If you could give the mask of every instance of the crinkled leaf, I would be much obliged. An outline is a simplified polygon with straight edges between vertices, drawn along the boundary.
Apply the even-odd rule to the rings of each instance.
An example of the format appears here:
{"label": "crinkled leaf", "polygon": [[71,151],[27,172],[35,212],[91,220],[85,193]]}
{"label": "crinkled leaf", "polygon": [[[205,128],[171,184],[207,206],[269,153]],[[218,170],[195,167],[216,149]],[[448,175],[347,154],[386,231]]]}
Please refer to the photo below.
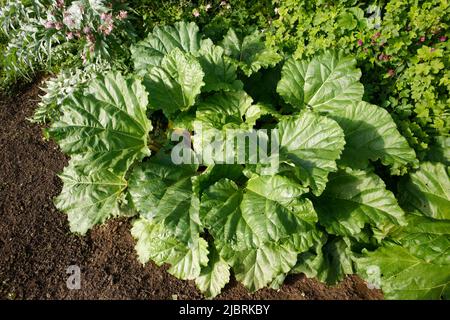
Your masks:
{"label": "crinkled leaf", "polygon": [[179,239],[188,242],[189,238],[198,234],[200,230],[199,209],[199,199],[193,193],[192,177],[196,171],[196,165],[174,165],[171,161],[169,156],[162,156],[143,163],[135,168],[132,173],[129,180],[129,191],[133,203],[142,215],[148,219],[153,219],[157,222],[162,222],[164,226],[168,230]]}
{"label": "crinkled leaf", "polygon": [[362,101],[349,104],[344,107],[330,107],[327,115],[336,120],[344,131],[346,144],[341,159],[342,163],[353,168],[366,168],[370,160],[375,161],[379,159],[385,165],[391,165],[391,173],[398,173],[400,168],[406,166],[407,164],[417,162],[414,150],[408,144],[406,140],[399,132],[392,118],[386,110],[377,106]]}
{"label": "crinkled leaf", "polygon": [[303,108],[308,105],[317,111],[324,112],[329,108],[344,107],[350,103],[360,101],[362,98],[364,90],[363,86],[359,81],[362,72],[356,67],[356,60],[352,58],[343,56],[340,52],[329,51],[308,61],[297,61],[292,58],[286,61],[282,69],[282,76],[277,87],[277,91],[284,99],[288,103],[298,108]]}
{"label": "crinkled leaf", "polygon": [[91,171],[88,175],[76,168],[76,162],[72,161],[59,176],[64,184],[60,195],[55,200],[55,204],[58,209],[67,213],[71,231],[77,233],[84,234],[95,225],[103,223],[107,218],[120,215],[119,202],[122,193],[127,185],[123,175],[119,175],[106,168]]}
{"label": "crinkled leaf", "polygon": [[146,115],[147,93],[138,80],[132,79],[124,79],[119,73],[110,73],[103,77],[98,77],[90,82],[89,89],[90,94],[83,95],[77,94],[65,100],[61,108],[62,116],[48,130],[49,136],[57,141],[63,152],[86,159],[77,163],[78,168],[83,167],[87,175],[89,171],[103,168],[112,168],[115,172],[124,174],[134,160],[139,160],[150,154],[147,144],[147,136],[152,127]]}
{"label": "crinkled leaf", "polygon": [[139,74],[144,75],[153,67],[160,65],[165,55],[169,53],[174,49],[177,48],[185,52],[196,53],[200,48],[200,42],[201,38],[198,27],[195,23],[191,22],[189,23],[181,21],[174,24],[174,26],[156,26],[150,34],[142,41],[131,47],[132,56],[135,69]]}
{"label": "crinkled leaf", "polygon": [[251,34],[242,38],[238,37],[234,30],[230,29],[223,39],[222,44],[226,54],[235,60],[244,73],[248,76],[262,68],[266,68],[271,66],[275,66],[281,59],[281,57],[273,48],[267,48],[263,39],[265,35],[257,30]]}
{"label": "crinkled leaf", "polygon": [[64,184],[63,191],[55,200],[56,207],[68,214],[71,230],[83,234],[96,224],[104,222],[108,218],[119,214],[119,201],[123,191],[126,187],[125,176],[130,166],[136,161],[150,154],[147,144],[147,136],[152,127],[146,116],[147,94],[139,81],[132,79],[124,79],[119,73],[110,73],[103,77],[98,77],[90,83],[89,94],[83,96],[78,94],[64,101],[61,110],[64,114],[48,130],[49,135],[58,142],[62,150],[72,156],[69,165],[60,176]]}
{"label": "crinkled leaf", "polygon": [[209,298],[213,298],[219,294],[224,287],[229,281],[230,277],[230,267],[220,256],[215,248],[211,248],[210,252],[208,265],[202,269],[200,274],[195,280],[197,286],[204,295]]}
{"label": "crinkled leaf", "polygon": [[359,234],[366,224],[370,225],[380,238],[384,237],[395,225],[403,225],[406,223],[402,209],[398,206],[397,202],[393,194],[385,188],[385,184],[376,174],[358,170],[346,169],[330,175],[327,187],[322,195],[313,202],[319,216],[319,223],[326,227],[329,233],[346,236],[350,236]]}
{"label": "crinkled leaf", "polygon": [[[234,133],[239,133],[236,131],[232,134],[227,135],[227,129],[242,129],[238,132],[243,134],[249,130],[250,125],[246,124],[244,120],[244,115],[251,105],[253,100],[243,91],[237,91],[233,92],[223,92],[214,94],[198,104],[196,116],[197,124],[201,126],[201,132],[196,132],[193,142],[195,152],[204,156],[204,161],[206,164],[217,163],[225,163],[225,156],[234,159],[239,152],[244,150],[238,150],[234,142]],[[226,150],[227,140],[231,143],[233,150]],[[211,154],[210,160],[205,154]]]}
{"label": "crinkled leaf", "polygon": [[243,91],[238,91],[234,92],[227,92],[217,93],[205,99],[205,100],[198,104],[197,108],[196,119],[209,127],[220,129],[238,127],[244,123],[243,117],[252,104],[253,99]]}
{"label": "crinkled leaf", "polygon": [[336,161],[339,157],[343,149],[345,144],[343,131],[335,121],[326,117],[308,111],[303,112],[299,115],[283,119],[279,122],[278,127],[280,137],[279,141],[280,149],[280,162],[287,164],[289,169],[294,171],[296,175],[302,182],[305,186],[309,186],[316,195],[322,193],[325,187],[329,173],[337,170]]}
{"label": "crinkled leaf", "polygon": [[448,171],[448,167],[440,163],[423,162],[420,166],[419,170],[410,174],[408,179],[401,181],[399,185],[399,202],[408,210],[413,211],[417,211],[424,215],[437,219],[445,219],[450,220],[450,180]]}
{"label": "crinkled leaf", "polygon": [[289,244],[277,243],[269,242],[259,247],[246,249],[237,251],[233,248],[229,246],[222,247],[219,254],[232,266],[235,277],[239,281],[250,291],[255,291],[264,287],[270,283],[279,276],[289,272],[296,262],[297,256],[297,251]]}
{"label": "crinkled leaf", "polygon": [[198,60],[200,63],[205,74],[204,80],[205,86],[201,89],[205,92],[217,91],[224,90],[224,91],[241,90],[243,86],[242,82],[236,79],[237,73],[236,74],[237,68],[224,54],[224,50],[222,47],[214,45],[211,40],[207,39],[202,41],[202,45],[199,53]]}
{"label": "crinkled leaf", "polygon": [[194,190],[197,195],[201,195],[206,189],[220,180],[226,178],[235,182],[238,184],[243,184],[247,179],[243,173],[243,166],[236,164],[222,164],[220,165],[212,165],[208,166],[203,173],[195,177],[193,182]]}
{"label": "crinkled leaf", "polygon": [[255,125],[257,120],[266,115],[268,115],[272,116],[277,119],[283,118],[282,117],[282,115],[274,108],[270,105],[258,103],[250,106],[247,110],[245,114],[245,122],[249,124],[252,128]]}
{"label": "crinkled leaf", "polygon": [[346,275],[353,273],[353,254],[350,247],[350,240],[346,238],[337,238],[330,240],[325,244],[319,242],[313,253],[311,251],[300,254],[296,267],[291,272],[298,273],[304,273],[307,277],[312,278],[314,277],[330,285],[333,285],[344,279]]}
{"label": "crinkled leaf", "polygon": [[186,110],[194,104],[196,97],[200,94],[201,88],[204,84],[203,80],[204,74],[198,61],[192,56],[178,49],[174,49],[164,57],[159,67],[153,67],[150,71],[144,78],[144,83],[149,93],[149,104],[152,109],[157,110],[162,110],[167,117],[171,117],[172,114]]}
{"label": "crinkled leaf", "polygon": [[285,177],[277,176],[270,177],[256,177],[249,180],[245,189],[241,189],[233,182],[227,179],[220,180],[204,192],[201,201],[201,217],[202,221],[217,242],[223,243],[238,251],[248,248],[257,248],[268,242],[275,242],[286,239],[292,242],[298,251],[305,251],[314,244],[317,233],[313,224],[317,218],[310,201],[305,199],[301,200],[297,198],[305,192],[304,188]]}
{"label": "crinkled leaf", "polygon": [[450,220],[435,220],[430,218],[410,215],[408,219],[408,226],[401,228],[394,233],[393,237],[397,244],[391,243],[386,243],[374,252],[364,252],[364,256],[356,260],[358,273],[370,283],[380,284],[386,298],[391,299],[450,299]]}
{"label": "crinkled leaf", "polygon": [[420,257],[424,260],[439,264],[450,265],[450,220],[437,220],[427,217],[412,215],[408,215],[407,218],[408,225],[398,229],[392,233],[391,238],[400,243],[414,255]]}
{"label": "crinkled leaf", "polygon": [[178,239],[161,223],[142,218],[133,222],[132,235],[137,241],[135,248],[139,259],[143,264],[152,259],[158,266],[166,263],[170,264],[169,272],[180,279],[192,280],[199,277],[202,267],[207,265],[208,261],[208,255],[207,242],[203,239],[197,236],[193,235],[187,243]]}

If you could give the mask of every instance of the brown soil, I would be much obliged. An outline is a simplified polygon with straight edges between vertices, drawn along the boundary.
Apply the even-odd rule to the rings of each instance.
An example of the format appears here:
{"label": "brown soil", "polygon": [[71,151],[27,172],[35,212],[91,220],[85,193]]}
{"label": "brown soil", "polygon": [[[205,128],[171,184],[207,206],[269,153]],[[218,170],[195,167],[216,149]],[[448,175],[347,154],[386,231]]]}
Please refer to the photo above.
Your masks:
{"label": "brown soil", "polygon": [[[67,160],[54,143],[42,140],[41,127],[32,124],[25,119],[32,115],[37,102],[39,90],[35,83],[13,99],[0,101],[0,298],[7,299],[174,299],[202,299],[193,282],[181,281],[168,274],[165,267],[160,268],[151,263],[144,267],[137,261],[133,241],[129,231],[130,226],[128,220],[115,220],[96,228],[84,238],[70,234],[66,217],[54,207],[51,199],[61,191],[61,182],[56,175],[66,165]],[[368,289],[362,280],[355,276],[349,277],[338,286],[328,287],[314,280],[299,275],[290,277],[279,291],[264,289],[252,294],[235,281],[227,286],[220,298],[225,299],[382,299],[381,292]],[[82,273],[81,290],[68,290],[66,284],[67,277],[66,268],[70,265],[80,265]]]}

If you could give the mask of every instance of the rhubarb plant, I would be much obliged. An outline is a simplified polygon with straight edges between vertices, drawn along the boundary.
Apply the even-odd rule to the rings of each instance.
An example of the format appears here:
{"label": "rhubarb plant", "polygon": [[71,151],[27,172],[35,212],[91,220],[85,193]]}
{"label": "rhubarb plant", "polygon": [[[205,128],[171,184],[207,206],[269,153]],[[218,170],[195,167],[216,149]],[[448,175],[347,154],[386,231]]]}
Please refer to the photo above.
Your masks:
{"label": "rhubarb plant", "polygon": [[[364,89],[359,81],[361,74],[354,59],[336,51],[328,51],[309,60],[282,59],[280,54],[265,47],[263,32],[241,38],[231,29],[222,42],[216,43],[204,38],[194,23],[178,22],[174,26],[156,27],[146,38],[131,48],[135,72],[127,77],[115,72],[93,78],[81,91],[62,101],[60,119],[46,131],[71,158],[61,177],[65,187],[55,201],[57,207],[68,214],[71,230],[81,234],[114,216],[133,216],[131,233],[136,240],[136,252],[141,263],[169,264],[168,272],[181,279],[194,280],[199,289],[209,298],[217,296],[232,277],[252,291],[266,287],[279,288],[287,275],[301,272],[330,284],[336,283],[349,274],[358,273],[374,286],[380,285],[387,298],[448,298],[450,277],[449,178],[446,164],[436,162],[418,163],[414,151],[401,134],[387,111],[362,100]],[[255,74],[280,71],[273,92],[279,97],[270,104],[247,91]],[[229,136],[230,132],[243,134],[245,142],[253,133],[257,143],[244,143],[245,149],[241,155],[235,151],[239,136]],[[400,180],[398,189],[393,183]]]}

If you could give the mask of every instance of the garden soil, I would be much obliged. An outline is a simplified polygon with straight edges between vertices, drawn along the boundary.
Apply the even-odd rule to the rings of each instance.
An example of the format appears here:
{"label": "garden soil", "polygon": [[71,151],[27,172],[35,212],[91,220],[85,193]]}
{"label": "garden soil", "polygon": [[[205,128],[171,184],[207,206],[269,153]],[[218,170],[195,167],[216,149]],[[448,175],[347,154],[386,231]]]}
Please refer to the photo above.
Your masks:
{"label": "garden soil", "polygon": [[[113,220],[102,226],[96,227],[84,237],[70,234],[66,216],[54,207],[52,200],[61,190],[62,184],[57,175],[68,162],[54,142],[43,140],[40,127],[27,120],[33,113],[39,98],[39,82],[22,89],[21,93],[12,99],[1,99],[0,106],[0,299],[202,299],[193,281],[181,281],[168,274],[166,266],[158,267],[152,263],[143,266],[138,262],[134,249],[134,242],[130,234],[130,221],[125,219]],[[307,279],[304,275],[289,276],[280,290],[264,289],[252,294],[234,280],[226,287],[218,299],[383,299],[379,290],[369,290],[363,281],[355,276],[350,276],[337,286],[328,287],[313,279]],[[81,290],[71,290],[67,288],[67,268],[71,265],[78,265],[81,269]]]}

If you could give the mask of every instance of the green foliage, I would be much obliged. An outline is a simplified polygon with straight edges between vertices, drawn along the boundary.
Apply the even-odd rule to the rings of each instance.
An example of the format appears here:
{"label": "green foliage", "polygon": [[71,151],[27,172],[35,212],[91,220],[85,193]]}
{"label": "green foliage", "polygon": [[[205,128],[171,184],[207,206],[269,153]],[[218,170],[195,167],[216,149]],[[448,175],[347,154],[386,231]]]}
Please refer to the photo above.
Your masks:
{"label": "green foliage", "polygon": [[449,116],[449,53],[448,28],[450,13],[450,6],[446,1],[432,0],[426,1],[404,0],[392,0],[377,6],[364,1],[312,1],[289,0],[285,1],[274,1],[278,14],[272,25],[273,32],[268,34],[268,42],[271,46],[281,48],[284,52],[291,53],[298,58],[310,57],[321,51],[336,47],[356,57],[363,74],[362,82],[366,89],[365,95],[369,102],[385,107],[391,114],[403,135],[423,159],[433,136],[441,134],[447,135],[450,127]]}
{"label": "green foliage", "polygon": [[131,6],[136,10],[143,21],[143,33],[146,34],[152,30],[156,25],[170,25],[181,20],[190,21],[195,21],[202,30],[206,37],[211,39],[216,42],[222,39],[231,27],[239,34],[249,34],[249,29],[264,29],[269,26],[274,16],[274,8],[271,0],[256,1],[234,0],[201,0],[197,1],[179,0],[145,0],[143,1],[131,1]]}
{"label": "green foliage", "polygon": [[28,78],[41,69],[51,71],[53,65],[65,66],[69,61],[69,66],[77,66],[80,59],[85,65],[87,60],[98,62],[102,59],[126,59],[128,52],[125,44],[134,38],[133,28],[127,18],[128,14],[127,8],[124,4],[114,1],[90,1],[86,0],[74,1],[59,0],[55,1],[28,1],[8,0],[0,12],[0,33],[5,40],[4,55],[0,66],[5,82],[13,82],[21,78]]}
{"label": "green foliage", "polygon": [[[268,286],[279,289],[287,274],[301,272],[333,285],[355,271],[372,284],[382,288],[387,298],[449,299],[450,190],[449,179],[449,91],[450,87],[448,27],[450,8],[446,1],[391,0],[386,2],[301,0],[227,1],[130,1],[130,10],[119,1],[8,1],[0,13],[0,78],[3,88],[43,67],[59,74],[47,81],[44,94],[32,121],[51,124],[45,132],[72,158],[60,176],[64,184],[61,194],[54,200],[57,207],[68,214],[71,231],[83,234],[114,216],[136,216],[131,230],[140,262],[171,265],[168,271],[178,278],[192,280],[208,298],[218,295],[232,274],[251,291]],[[243,164],[225,164],[223,160],[239,159],[228,146],[236,140],[228,135],[228,128],[247,134],[256,129],[268,130],[258,137],[270,145],[279,144],[279,154],[270,154],[263,164],[259,153],[246,152]],[[175,163],[169,154],[178,152],[181,145],[188,164]],[[226,152],[225,159],[217,152],[206,161],[200,157],[212,147]],[[143,40],[136,43],[133,25]],[[175,145],[174,137],[183,137],[183,142]],[[279,165],[267,171],[275,160]]]}
{"label": "green foliage", "polygon": [[[256,75],[281,70],[276,61],[251,67],[260,53],[269,51],[256,33],[246,40],[229,31],[220,45],[202,37],[195,24],[183,22],[170,27],[158,27],[132,49],[136,72],[139,76],[126,78],[115,72],[89,80],[69,98],[62,100],[61,117],[47,131],[72,158],[61,176],[65,186],[55,202],[58,208],[68,213],[72,231],[82,233],[113,216],[137,214],[132,230],[140,262],[170,265],[169,272],[179,278],[193,280],[206,296],[215,297],[229,280],[230,272],[251,291],[268,286],[279,288],[287,274],[301,272],[332,284],[357,271],[371,282],[374,270],[381,270],[377,280],[389,298],[447,298],[448,262],[443,252],[448,249],[448,220],[449,195],[446,186],[449,180],[445,164],[423,163],[418,169],[414,151],[397,129],[394,121],[383,108],[363,101],[364,88],[359,81],[361,75],[355,60],[335,51],[329,51],[309,59],[283,61],[279,81],[268,82],[278,99],[260,101],[257,95],[251,96],[244,90]],[[226,159],[237,159],[227,144],[233,141],[227,134],[230,127],[246,134],[255,128],[276,129],[276,137],[265,132],[261,137],[271,144],[278,143],[280,153],[268,155],[270,164],[278,157],[279,165],[268,172],[266,164],[252,162],[255,156],[250,150],[241,164],[224,164],[217,153],[206,163],[200,155],[212,145],[227,152]],[[393,193],[373,168],[377,160],[392,175],[409,173]],[[157,142],[151,131],[158,116],[165,124]],[[414,281],[401,267],[417,270],[420,280]],[[252,43],[248,60],[236,58],[247,50],[245,43]],[[444,141],[440,139],[434,157],[445,157],[442,151]],[[169,138],[174,135],[189,139],[175,144]],[[422,228],[410,222],[420,218],[427,224]],[[400,256],[399,267],[392,266],[391,258]],[[432,237],[437,246],[430,250],[426,243]],[[182,155],[184,159],[181,164],[175,162],[173,155]],[[425,268],[429,263],[432,271],[433,277],[426,273]],[[150,156],[148,145],[157,153]],[[201,134],[196,128],[200,123],[202,127]]]}

